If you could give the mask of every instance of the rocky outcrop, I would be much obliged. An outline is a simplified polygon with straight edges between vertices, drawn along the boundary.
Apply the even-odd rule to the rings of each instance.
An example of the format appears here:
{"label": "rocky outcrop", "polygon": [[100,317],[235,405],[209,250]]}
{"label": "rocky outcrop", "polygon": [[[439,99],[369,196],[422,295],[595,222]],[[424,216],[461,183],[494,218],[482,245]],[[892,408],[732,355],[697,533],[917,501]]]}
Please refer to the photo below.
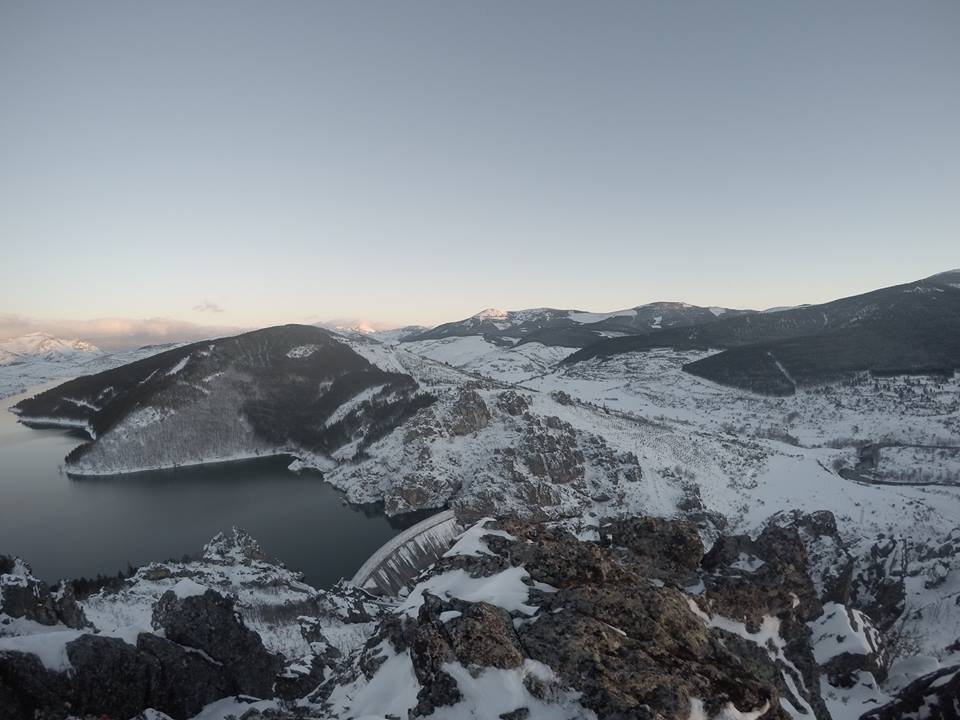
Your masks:
{"label": "rocky outcrop", "polygon": [[478,432],[489,424],[491,416],[488,408],[482,397],[473,388],[465,388],[460,393],[452,408],[452,415],[449,427],[452,435],[467,435]]}
{"label": "rocky outcrop", "polygon": [[[428,717],[434,714],[481,715],[516,720],[548,716],[682,720],[725,717],[783,720],[794,717],[829,720],[824,693],[834,702],[863,702],[864,687],[874,692],[871,708],[889,700],[878,688],[890,660],[885,634],[856,604],[856,573],[849,594],[823,578],[842,578],[852,553],[840,537],[830,513],[777,515],[755,535],[720,535],[706,553],[700,526],[688,520],[642,517],[602,520],[574,536],[563,523],[484,519],[461,535],[453,547],[396,599],[374,598],[360,589],[342,585],[324,592],[302,585],[292,573],[270,562],[258,544],[241,530],[219,536],[205,547],[202,560],[153,564],[136,572],[118,591],[88,599],[92,619],[111,617],[144,592],[156,632],[112,637],[62,629],[63,655],[0,643],[0,707],[13,719],[65,720],[68,716],[102,715],[149,720],[186,720],[212,701],[231,696],[270,698],[275,707],[242,712],[242,718],[282,720],[298,717]],[[907,717],[956,718],[957,668],[940,670],[905,687],[897,698],[863,716],[872,720]],[[906,577],[919,577],[953,548],[949,540],[915,549]]]}
{"label": "rocky outcrop", "polygon": [[512,390],[500,392],[497,398],[497,407],[502,411],[511,416],[519,416],[527,412],[530,406],[530,402],[529,398]]}
{"label": "rocky outcrop", "polygon": [[601,540],[614,548],[623,548],[631,552],[631,560],[637,564],[647,576],[679,585],[687,584],[695,577],[704,553],[704,547],[696,525],[686,520],[671,520],[660,518],[643,517],[617,520],[601,527]]}
{"label": "rocky outcrop", "polygon": [[[44,625],[52,626],[60,624],[72,628],[81,628],[89,625],[83,611],[78,604],[69,583],[63,583],[54,591],[44,582],[34,576],[28,564],[19,558],[0,556],[0,615],[5,615],[11,618],[22,618]],[[0,620],[0,635],[3,635],[3,624]]]}
{"label": "rocky outcrop", "polygon": [[861,720],[901,720],[905,718],[924,718],[928,720],[957,720],[960,716],[960,665],[938,670],[914,681],[901,691],[893,702],[868,712],[861,716]]}
{"label": "rocky outcrop", "polygon": [[[526,717],[533,705],[572,693],[583,707],[601,718],[686,718],[739,712],[767,720],[790,717],[781,704],[783,697],[794,707],[813,708],[817,718],[828,719],[813,683],[794,665],[794,640],[764,625],[753,633],[730,618],[708,615],[709,593],[698,599],[671,585],[699,578],[703,548],[695,527],[688,522],[646,518],[604,524],[601,529],[602,543],[584,542],[560,528],[510,521],[495,529],[488,521],[480,549],[470,542],[461,553],[456,546],[409,595],[423,599],[414,617],[404,613],[384,622],[357,666],[357,673],[373,683],[386,659],[383,647],[408,655],[420,687],[410,717],[427,716],[441,707],[457,705],[472,693],[462,683],[493,671],[517,672],[528,699],[504,712],[507,717]],[[436,596],[429,587],[449,587],[454,577],[476,589],[486,581],[499,589],[521,567],[527,584],[525,605],[459,597],[456,592]],[[753,593],[769,595],[754,603],[766,614],[775,612],[778,629],[791,624],[802,630],[794,602],[783,604],[772,582]],[[789,576],[795,548],[777,548],[774,530],[756,549],[776,565],[780,577]],[[745,595],[752,579],[738,576]]]}
{"label": "rocky outcrop", "polygon": [[792,612],[802,621],[810,620],[822,613],[822,607],[810,576],[806,550],[796,529],[768,524],[754,541],[749,535],[720,536],[701,563],[708,574],[704,577],[709,605],[718,612],[745,623],[748,628],[759,628],[764,616]]}
{"label": "rocky outcrop", "polygon": [[222,666],[235,685],[238,692],[259,697],[271,696],[275,677],[283,666],[282,658],[266,650],[258,634],[247,628],[236,613],[234,600],[209,589],[201,595],[180,598],[171,590],[162,595],[153,612],[153,626],[164,633],[165,637],[179,644],[200,650]]}
{"label": "rocky outcrop", "polygon": [[69,672],[56,672],[44,667],[34,654],[5,652],[0,657],[0,705],[4,710],[3,718],[62,718],[79,714],[123,718],[132,717],[146,708],[157,708],[176,720],[192,717],[208,703],[237,691],[237,687],[221,665],[173,642],[150,634],[140,634],[135,647],[120,639],[86,634],[66,644],[66,654],[70,664]]}
{"label": "rocky outcrop", "polygon": [[[251,698],[301,698],[319,685],[355,644],[359,646],[371,631],[382,609],[369,594],[347,585],[321,592],[301,582],[298,575],[268,560],[258,543],[242,530],[221,534],[206,545],[199,560],[155,563],[140,569],[118,586],[84,599],[92,618],[99,623],[131,619],[137,622],[152,612],[156,633],[100,623],[90,634],[68,629],[63,624],[31,637],[2,637],[31,626],[16,622],[0,626],[0,716],[3,720],[62,720],[68,716],[130,718],[151,707],[146,720],[193,718],[208,703],[238,693]],[[16,571],[6,573],[24,582],[25,564],[16,564]],[[272,645],[267,649],[255,626]],[[14,571],[12,561],[2,567]]]}

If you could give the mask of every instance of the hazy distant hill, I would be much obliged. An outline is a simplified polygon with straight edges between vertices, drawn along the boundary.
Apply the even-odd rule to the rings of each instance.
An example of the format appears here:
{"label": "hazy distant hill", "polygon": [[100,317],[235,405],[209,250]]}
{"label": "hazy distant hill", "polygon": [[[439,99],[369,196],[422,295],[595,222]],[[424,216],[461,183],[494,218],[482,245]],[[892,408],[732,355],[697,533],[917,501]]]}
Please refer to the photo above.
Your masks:
{"label": "hazy distant hill", "polygon": [[811,305],[774,312],[727,317],[690,327],[667,329],[655,334],[606,339],[581,350],[563,360],[568,364],[660,347],[687,350],[721,349],[725,351],[685,366],[686,371],[718,382],[770,394],[791,394],[797,385],[830,380],[850,372],[868,370],[880,373],[951,372],[960,365],[960,271],[951,271],[917,281],[817,305]]}

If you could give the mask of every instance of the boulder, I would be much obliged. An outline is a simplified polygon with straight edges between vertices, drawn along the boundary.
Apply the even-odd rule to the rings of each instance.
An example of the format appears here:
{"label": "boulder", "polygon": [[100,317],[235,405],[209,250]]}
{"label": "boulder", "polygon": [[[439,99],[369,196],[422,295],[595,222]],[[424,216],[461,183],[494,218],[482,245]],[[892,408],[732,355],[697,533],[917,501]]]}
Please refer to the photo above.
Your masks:
{"label": "boulder", "polygon": [[202,651],[215,661],[221,663],[236,686],[237,692],[258,697],[271,697],[274,679],[283,667],[282,658],[266,650],[259,635],[246,627],[234,607],[234,600],[208,589],[201,595],[180,597],[172,591],[164,592],[154,608],[152,622],[154,627],[164,632],[166,638],[179,644]]}
{"label": "boulder", "polygon": [[63,582],[55,592],[43,581],[33,576],[30,566],[21,559],[0,555],[0,613],[16,618],[22,618],[45,625],[53,625],[62,624],[72,628],[82,628],[90,625],[79,605],[69,584]]}
{"label": "boulder", "polygon": [[449,428],[452,435],[468,435],[480,431],[489,424],[491,416],[488,408],[482,397],[474,389],[463,389],[453,405]]}

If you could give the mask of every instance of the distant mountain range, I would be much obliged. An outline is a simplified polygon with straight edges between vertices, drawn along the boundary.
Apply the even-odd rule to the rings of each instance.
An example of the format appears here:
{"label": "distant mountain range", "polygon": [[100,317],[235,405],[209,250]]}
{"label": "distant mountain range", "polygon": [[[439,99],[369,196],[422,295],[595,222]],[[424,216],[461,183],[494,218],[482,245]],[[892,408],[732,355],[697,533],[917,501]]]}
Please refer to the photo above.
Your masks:
{"label": "distant mountain range", "polygon": [[60,361],[66,359],[71,359],[81,354],[96,354],[101,352],[99,348],[91,343],[78,339],[65,340],[43,332],[34,332],[12,338],[0,340],[0,364],[6,364],[32,360]]}
{"label": "distant mountain range", "polygon": [[562,362],[569,364],[657,348],[723,351],[685,366],[686,371],[716,382],[768,394],[790,394],[799,385],[833,380],[855,371],[871,371],[878,374],[949,373],[960,366],[960,270],[953,270],[916,281],[825,303],[772,312],[721,317],[713,322],[662,330],[658,333],[606,339],[572,354]]}
{"label": "distant mountain range", "polygon": [[[549,350],[516,360],[513,352],[494,361],[515,365],[520,372],[561,362],[567,365],[663,347],[683,351],[718,351],[684,366],[687,372],[719,383],[766,394],[779,395],[794,393],[795,387],[834,380],[855,371],[871,371],[878,374],[951,372],[960,365],[960,270],[953,270],[916,281],[824,303],[761,311],[696,306],[680,302],[657,302],[604,314],[570,309],[539,308],[509,311],[488,308],[468,318],[430,328],[410,326],[383,331],[377,323],[347,321],[324,324],[339,336],[371,338],[387,344],[399,343],[436,360],[467,369],[479,355],[546,346]],[[34,333],[0,342],[0,365],[38,359],[62,363],[99,353],[98,347],[82,340],[64,340],[45,333]],[[472,343],[455,341],[472,338]]]}
{"label": "distant mountain range", "polygon": [[657,302],[618,311],[603,313],[545,308],[511,311],[487,309],[464,320],[443,324],[432,329],[407,335],[401,339],[406,342],[464,336],[481,336],[493,342],[507,346],[530,342],[538,342],[547,346],[587,347],[607,338],[628,335],[644,335],[671,328],[684,327],[712,322],[722,317],[755,314],[755,311],[713,307],[701,307],[679,302]]}

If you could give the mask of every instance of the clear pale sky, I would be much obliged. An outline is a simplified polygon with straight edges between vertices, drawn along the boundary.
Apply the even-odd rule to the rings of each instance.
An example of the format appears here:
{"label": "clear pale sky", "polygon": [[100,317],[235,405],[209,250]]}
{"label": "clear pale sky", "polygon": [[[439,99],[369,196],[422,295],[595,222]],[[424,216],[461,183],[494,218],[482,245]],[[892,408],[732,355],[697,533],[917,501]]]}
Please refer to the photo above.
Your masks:
{"label": "clear pale sky", "polygon": [[609,310],[657,300],[756,308],[821,301],[920,277],[960,265],[960,2],[857,2],[242,2],[45,2],[0,0],[0,312],[50,318],[163,317],[209,324],[248,326],[343,317],[434,324],[494,306],[511,309],[541,306]]}

